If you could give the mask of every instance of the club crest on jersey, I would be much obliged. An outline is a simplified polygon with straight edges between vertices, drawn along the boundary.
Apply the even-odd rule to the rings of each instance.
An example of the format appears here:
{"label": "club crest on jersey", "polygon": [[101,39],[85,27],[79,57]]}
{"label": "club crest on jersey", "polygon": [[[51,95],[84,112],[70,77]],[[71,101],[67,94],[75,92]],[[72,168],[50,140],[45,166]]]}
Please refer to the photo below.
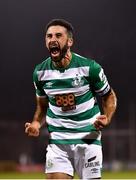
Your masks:
{"label": "club crest on jersey", "polygon": [[78,74],[75,75],[77,76],[73,78],[72,85],[74,87],[79,87],[83,85],[84,84],[84,80],[83,82],[82,77],[78,76]]}

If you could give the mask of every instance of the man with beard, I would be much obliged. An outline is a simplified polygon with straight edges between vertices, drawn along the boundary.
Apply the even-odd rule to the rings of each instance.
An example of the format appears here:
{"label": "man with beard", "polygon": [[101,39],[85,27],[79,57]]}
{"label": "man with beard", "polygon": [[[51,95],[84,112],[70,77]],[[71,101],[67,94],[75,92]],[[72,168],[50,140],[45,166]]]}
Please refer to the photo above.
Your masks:
{"label": "man with beard", "polygon": [[[46,113],[46,121],[48,130],[50,134],[46,157],[46,169],[47,179],[72,179],[75,171],[81,179],[86,179],[101,178],[102,159],[101,130],[109,124],[116,108],[116,96],[108,81],[103,69],[96,61],[81,56],[70,51],[73,44],[73,28],[70,23],[62,19],[54,19],[49,22],[46,28],[46,34],[45,36],[46,46],[50,53],[50,57],[44,60],[41,64],[37,65],[34,71],[33,78],[36,91],[37,107],[34,116],[33,121],[25,124],[25,132],[30,136],[38,136],[40,129],[43,124],[43,118]],[[96,93],[102,98],[102,114],[100,111],[96,97]]]}

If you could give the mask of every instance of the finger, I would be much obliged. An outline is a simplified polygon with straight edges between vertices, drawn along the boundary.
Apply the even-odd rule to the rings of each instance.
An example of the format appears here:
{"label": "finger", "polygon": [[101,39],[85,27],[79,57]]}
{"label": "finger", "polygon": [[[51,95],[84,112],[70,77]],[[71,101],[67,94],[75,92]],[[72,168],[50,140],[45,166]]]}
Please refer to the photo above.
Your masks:
{"label": "finger", "polygon": [[34,130],[31,126],[31,124],[30,124],[26,127],[25,132],[28,133],[35,131]]}
{"label": "finger", "polygon": [[98,120],[93,123],[97,126],[102,125],[102,122],[99,120]]}
{"label": "finger", "polygon": [[100,126],[95,129],[100,130],[101,130],[105,127],[102,126]]}
{"label": "finger", "polygon": [[28,127],[28,133],[30,134],[34,134],[35,135],[39,133],[39,130],[36,129],[32,127]]}
{"label": "finger", "polygon": [[35,136],[35,137],[39,136],[39,132],[37,131],[30,131],[28,134],[28,136]]}
{"label": "finger", "polygon": [[31,127],[26,127],[25,129],[25,133],[28,133],[30,128]]}
{"label": "finger", "polygon": [[31,123],[27,123],[29,122],[25,123],[25,127],[26,129],[29,125],[30,126]]}
{"label": "finger", "polygon": [[96,123],[99,125],[103,125],[101,126],[105,125],[103,124],[104,122],[100,120]]}
{"label": "finger", "polygon": [[96,118],[97,120],[101,120],[106,119],[106,116],[105,115],[101,115]]}
{"label": "finger", "polygon": [[104,127],[103,121],[102,123],[100,120],[98,120],[94,122],[94,125],[96,129],[100,129]]}
{"label": "finger", "polygon": [[104,128],[104,126],[100,125],[95,125],[95,128],[98,130],[100,130]]}

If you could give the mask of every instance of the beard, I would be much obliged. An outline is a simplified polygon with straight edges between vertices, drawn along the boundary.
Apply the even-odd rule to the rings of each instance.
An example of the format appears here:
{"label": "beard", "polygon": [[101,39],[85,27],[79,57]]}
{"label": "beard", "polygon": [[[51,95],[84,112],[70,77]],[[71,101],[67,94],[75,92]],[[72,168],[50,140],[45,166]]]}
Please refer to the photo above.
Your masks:
{"label": "beard", "polygon": [[55,41],[50,43],[49,44],[49,50],[52,61],[56,62],[60,62],[65,56],[69,47],[68,46],[66,41],[66,43],[61,49],[59,42]]}

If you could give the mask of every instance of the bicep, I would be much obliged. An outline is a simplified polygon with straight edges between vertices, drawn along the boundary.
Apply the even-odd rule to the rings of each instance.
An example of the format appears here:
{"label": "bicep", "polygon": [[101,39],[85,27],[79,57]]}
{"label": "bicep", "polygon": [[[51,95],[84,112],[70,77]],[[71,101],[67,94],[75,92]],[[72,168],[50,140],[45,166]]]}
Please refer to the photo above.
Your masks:
{"label": "bicep", "polygon": [[103,104],[113,105],[116,106],[117,104],[117,98],[115,93],[113,89],[111,89],[108,93],[103,96],[102,95],[102,100]]}

